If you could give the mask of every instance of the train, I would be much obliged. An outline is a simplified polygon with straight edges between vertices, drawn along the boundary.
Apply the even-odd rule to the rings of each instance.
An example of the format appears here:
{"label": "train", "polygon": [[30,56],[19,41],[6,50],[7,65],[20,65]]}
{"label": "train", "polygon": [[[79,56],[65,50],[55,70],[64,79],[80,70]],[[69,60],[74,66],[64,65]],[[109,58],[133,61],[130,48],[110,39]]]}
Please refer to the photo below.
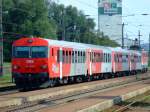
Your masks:
{"label": "train", "polygon": [[77,83],[85,81],[90,81],[100,79],[108,79],[106,78],[125,76],[135,74],[139,72],[147,72],[148,68],[148,52],[143,50],[139,51],[133,50],[123,49],[119,47],[114,48],[96,45],[87,44],[72,42],[63,41],[48,39],[37,37],[29,38],[31,37],[23,37],[13,42],[12,49],[12,76],[17,87],[20,88],[30,88],[46,86],[47,87],[53,86],[59,84]]}

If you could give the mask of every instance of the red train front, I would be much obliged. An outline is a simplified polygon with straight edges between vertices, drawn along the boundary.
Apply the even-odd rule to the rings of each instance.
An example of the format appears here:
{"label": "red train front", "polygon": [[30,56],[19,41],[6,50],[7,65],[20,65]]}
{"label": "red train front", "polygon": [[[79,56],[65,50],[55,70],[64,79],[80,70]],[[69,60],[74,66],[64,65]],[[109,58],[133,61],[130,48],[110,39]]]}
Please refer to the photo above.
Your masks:
{"label": "red train front", "polygon": [[[13,46],[13,50],[12,67],[12,73],[13,77],[15,80],[16,85],[20,88],[27,86],[28,88],[30,85],[34,86],[35,84],[35,86],[39,85],[49,79],[48,72],[48,55],[49,57],[48,50],[48,42],[43,39],[37,38],[22,38],[24,39],[20,39],[14,42]],[[31,82],[33,83],[30,83]]]}

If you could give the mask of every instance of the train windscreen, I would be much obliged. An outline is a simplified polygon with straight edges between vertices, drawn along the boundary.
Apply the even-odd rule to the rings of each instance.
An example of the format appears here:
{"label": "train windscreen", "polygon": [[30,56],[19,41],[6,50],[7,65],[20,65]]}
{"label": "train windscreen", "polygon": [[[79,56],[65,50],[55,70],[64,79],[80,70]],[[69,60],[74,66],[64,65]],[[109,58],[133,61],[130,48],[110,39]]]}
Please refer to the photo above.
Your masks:
{"label": "train windscreen", "polygon": [[39,47],[35,46],[37,47],[31,47],[31,57],[34,58],[44,58],[48,57],[48,47],[43,47],[39,46],[41,47],[37,46]]}
{"label": "train windscreen", "polygon": [[33,47],[25,46],[16,46],[18,47],[13,47],[13,57],[16,58],[47,58],[48,56],[48,47],[44,46],[31,46]]}

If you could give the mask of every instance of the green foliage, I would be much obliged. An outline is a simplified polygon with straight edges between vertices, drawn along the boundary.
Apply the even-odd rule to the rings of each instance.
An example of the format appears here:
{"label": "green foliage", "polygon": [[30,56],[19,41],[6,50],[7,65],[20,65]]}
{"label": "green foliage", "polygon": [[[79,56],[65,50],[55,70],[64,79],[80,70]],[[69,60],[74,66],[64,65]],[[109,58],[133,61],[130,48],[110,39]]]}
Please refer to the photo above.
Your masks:
{"label": "green foliage", "polygon": [[56,33],[56,25],[53,21],[49,20],[48,15],[48,7],[45,2],[47,1],[45,0],[3,0],[3,12],[9,12],[3,14],[3,31],[8,33],[4,33],[4,39],[5,37],[4,46],[4,57],[5,61],[10,61],[11,53],[11,45],[13,41],[19,38],[26,36],[33,36],[38,37],[51,38],[55,39],[57,38]]}
{"label": "green foliage", "polygon": [[55,3],[48,0],[3,0],[3,12],[8,12],[3,14],[3,26],[5,42],[4,43],[4,57],[5,61],[10,61],[11,53],[11,45],[13,41],[19,38],[26,36],[30,36],[41,37],[46,38],[59,39],[59,40],[64,39],[67,41],[78,42],[92,44],[110,46],[118,46],[118,44],[113,41],[112,41],[106,36],[102,35],[98,35],[94,29],[95,27],[95,23],[93,19],[86,16],[83,12],[78,10],[76,7],[70,6],[65,7],[64,5],[60,4],[59,5]]}
{"label": "green foliage", "polygon": [[54,21],[56,23],[57,27],[57,33],[58,39],[64,39],[63,37],[65,37],[66,42],[67,41],[79,42],[84,43],[100,45],[109,46],[115,47],[119,45],[115,42],[111,40],[106,36],[102,35],[98,35],[96,31],[94,31],[95,25],[95,23],[93,19],[92,18],[88,18],[83,12],[78,10],[76,7],[70,6],[64,7],[64,5],[59,5],[53,2],[50,2],[49,7],[49,13],[50,19]]}
{"label": "green foliage", "polygon": [[11,64],[9,63],[4,63],[4,73],[5,75],[1,77],[0,78],[0,87],[8,86],[13,85],[12,81],[11,68]]}

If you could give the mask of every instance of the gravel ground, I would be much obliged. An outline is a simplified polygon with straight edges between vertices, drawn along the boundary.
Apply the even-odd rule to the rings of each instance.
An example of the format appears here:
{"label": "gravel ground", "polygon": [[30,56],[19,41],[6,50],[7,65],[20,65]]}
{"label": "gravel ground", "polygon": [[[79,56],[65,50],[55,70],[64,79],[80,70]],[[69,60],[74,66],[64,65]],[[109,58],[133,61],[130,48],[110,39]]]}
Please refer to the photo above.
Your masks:
{"label": "gravel ground", "polygon": [[[145,100],[137,102],[131,106],[126,110],[122,111],[125,112],[150,112],[150,91],[147,92],[143,94],[130,99],[117,105],[115,105],[111,108],[110,108],[106,110],[101,112],[114,112],[119,109],[124,107],[134,101],[140,100],[146,97],[146,98]],[[147,97],[145,96],[149,96]]]}

